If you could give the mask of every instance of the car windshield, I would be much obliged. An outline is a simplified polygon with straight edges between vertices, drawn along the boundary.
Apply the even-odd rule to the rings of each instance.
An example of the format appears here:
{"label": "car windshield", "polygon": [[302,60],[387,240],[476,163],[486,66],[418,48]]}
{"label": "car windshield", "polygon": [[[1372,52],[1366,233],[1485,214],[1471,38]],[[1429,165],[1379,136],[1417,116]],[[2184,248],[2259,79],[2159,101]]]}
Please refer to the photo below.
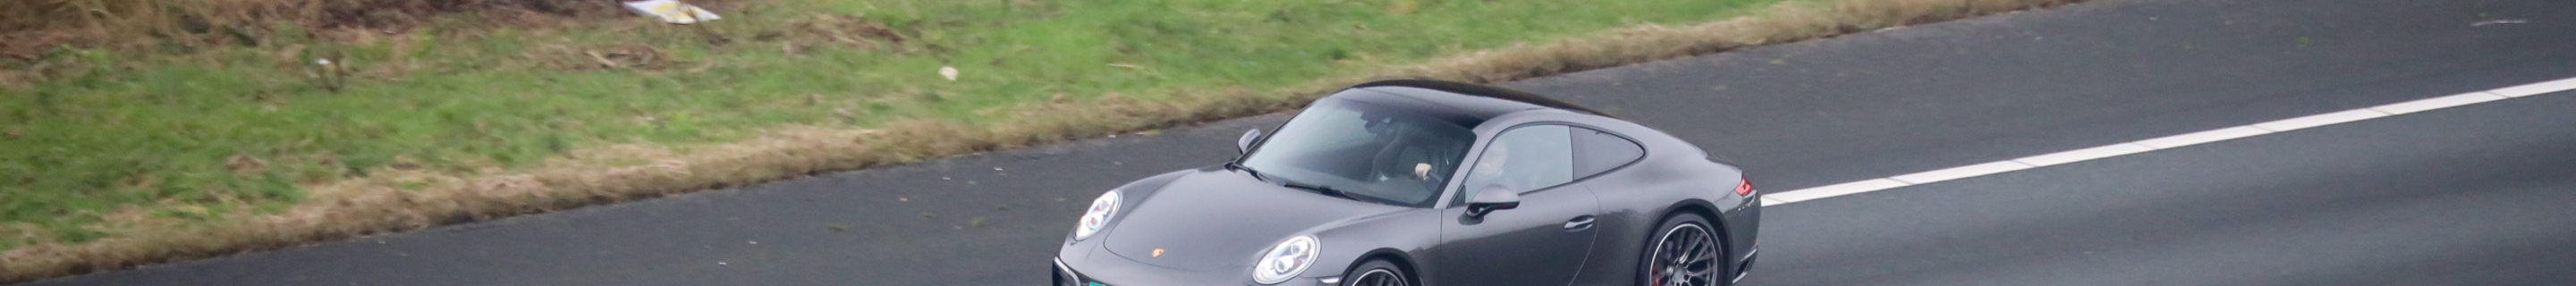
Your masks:
{"label": "car windshield", "polygon": [[1345,195],[1354,199],[1420,207],[1436,199],[1475,137],[1473,132],[1456,124],[1424,117],[1409,111],[1343,100],[1326,99],[1318,101],[1294,117],[1238,163],[1278,183],[1325,193]]}

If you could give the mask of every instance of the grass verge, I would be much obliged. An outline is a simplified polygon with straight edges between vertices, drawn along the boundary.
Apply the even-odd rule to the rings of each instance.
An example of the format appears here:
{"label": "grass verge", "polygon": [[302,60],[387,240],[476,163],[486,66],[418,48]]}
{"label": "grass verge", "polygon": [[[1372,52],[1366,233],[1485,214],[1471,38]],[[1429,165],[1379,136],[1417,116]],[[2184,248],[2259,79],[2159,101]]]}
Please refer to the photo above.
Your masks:
{"label": "grass verge", "polygon": [[[1381,1],[1296,1],[1250,4],[1227,1],[1161,1],[1121,8],[1104,2],[845,1],[817,16],[746,6],[740,25],[712,27],[735,43],[698,46],[702,34],[652,25],[572,24],[563,29],[379,36],[362,33],[267,43],[270,48],[212,49],[163,58],[122,61],[99,51],[73,50],[46,56],[78,68],[32,67],[40,79],[14,88],[8,129],[9,171],[92,164],[90,177],[10,187],[7,223],[0,231],[11,247],[0,256],[0,281],[22,281],[717,188],[826,171],[845,170],[1284,110],[1343,85],[1382,77],[1495,82],[2063,3],[2075,0],[1838,0],[1817,2],[1713,1],[1696,11],[1654,17],[1640,13],[1683,10],[1644,5]],[[357,81],[344,87],[315,87],[296,63],[335,54],[346,61],[382,63],[356,68]],[[964,71],[957,81],[942,80],[931,72],[946,65]],[[1490,23],[1483,19],[1540,19],[1545,16],[1587,20]],[[114,155],[84,158],[60,156],[75,147]],[[646,39],[575,32],[621,29]],[[117,196],[59,195],[67,188]],[[481,35],[470,39],[437,39],[438,35]]]}

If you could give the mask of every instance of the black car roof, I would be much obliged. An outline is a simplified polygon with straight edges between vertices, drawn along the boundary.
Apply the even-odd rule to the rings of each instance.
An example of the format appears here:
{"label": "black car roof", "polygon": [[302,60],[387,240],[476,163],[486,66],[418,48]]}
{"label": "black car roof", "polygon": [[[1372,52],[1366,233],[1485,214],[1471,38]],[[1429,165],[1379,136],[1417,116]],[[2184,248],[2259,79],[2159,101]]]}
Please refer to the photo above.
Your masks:
{"label": "black car roof", "polygon": [[1507,88],[1467,83],[1431,80],[1406,79],[1376,81],[1355,85],[1350,89],[1367,89],[1384,91],[1428,101],[1439,101],[1440,95],[1383,88],[1394,87],[1423,89],[1451,95],[1460,95],[1504,100],[1524,105],[1498,104],[1461,104],[1453,106],[1468,109],[1463,111],[1482,114],[1481,118],[1488,118],[1505,113],[1537,108],[1552,108],[1607,117],[1614,117],[1600,111],[1526,92]]}
{"label": "black car roof", "polygon": [[1600,112],[1528,93],[1509,89],[1464,83],[1424,80],[1384,80],[1357,85],[1321,99],[1355,102],[1383,108],[1391,108],[1468,128],[1473,128],[1492,118],[1514,112],[1541,109],[1557,109],[1608,117]]}

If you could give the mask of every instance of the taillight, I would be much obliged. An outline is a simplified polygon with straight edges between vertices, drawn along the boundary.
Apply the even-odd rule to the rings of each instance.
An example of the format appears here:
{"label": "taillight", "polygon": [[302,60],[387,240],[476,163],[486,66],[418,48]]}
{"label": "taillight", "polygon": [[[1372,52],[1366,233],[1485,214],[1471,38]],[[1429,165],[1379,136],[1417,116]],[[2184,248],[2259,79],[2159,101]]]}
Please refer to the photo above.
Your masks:
{"label": "taillight", "polygon": [[1740,179],[1739,185],[1735,187],[1734,191],[1736,195],[1743,196],[1748,196],[1752,193],[1753,189],[1753,185],[1750,185],[1749,179]]}

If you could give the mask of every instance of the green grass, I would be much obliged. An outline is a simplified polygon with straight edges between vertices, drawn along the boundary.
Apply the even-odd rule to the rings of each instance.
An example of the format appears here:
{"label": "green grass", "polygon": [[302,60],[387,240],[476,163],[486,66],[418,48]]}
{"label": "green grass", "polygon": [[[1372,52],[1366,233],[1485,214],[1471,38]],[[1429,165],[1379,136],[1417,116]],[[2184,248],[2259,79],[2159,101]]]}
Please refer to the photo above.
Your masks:
{"label": "green grass", "polygon": [[[45,81],[0,90],[0,182],[0,249],[39,243],[78,243],[112,234],[93,225],[122,210],[143,209],[155,217],[210,220],[293,204],[306,195],[300,185],[367,176],[372,171],[395,169],[470,174],[524,167],[582,148],[624,143],[680,144],[726,142],[785,125],[868,127],[907,118],[936,118],[974,122],[982,111],[1067,97],[1086,98],[1112,94],[1151,100],[1185,90],[1272,89],[1451,54],[1643,23],[1694,23],[1724,19],[1777,0],[1652,1],[1120,0],[1026,1],[871,0],[783,0],[745,4],[709,27],[733,41],[712,46],[684,26],[583,24],[537,29],[421,28],[421,32],[363,40],[324,41],[290,37],[266,38],[262,46],[143,51],[60,49],[15,70],[44,64]],[[850,44],[801,28],[815,23],[874,23],[903,36],[904,40],[869,39],[880,46]],[[337,53],[356,76],[335,93],[313,79],[311,58]],[[582,51],[641,51],[648,46],[660,59],[640,67],[601,68]],[[962,71],[954,82],[936,75],[943,65]],[[465,14],[444,22],[472,22]]]}

